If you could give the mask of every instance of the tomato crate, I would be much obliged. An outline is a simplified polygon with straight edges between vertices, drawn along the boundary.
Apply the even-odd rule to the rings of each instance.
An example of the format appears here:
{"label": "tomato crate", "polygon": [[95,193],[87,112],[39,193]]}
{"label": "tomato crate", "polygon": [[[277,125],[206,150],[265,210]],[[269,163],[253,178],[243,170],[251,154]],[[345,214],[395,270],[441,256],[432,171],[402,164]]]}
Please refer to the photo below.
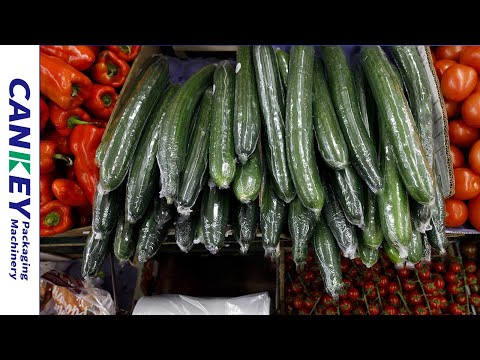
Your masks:
{"label": "tomato crate", "polygon": [[[292,257],[291,248],[285,247],[282,252],[283,259],[279,276],[284,282],[280,287],[281,313],[288,315],[436,315],[453,314],[476,315],[479,311],[470,302],[473,294],[465,284],[466,272],[458,255],[457,242],[451,241],[446,256],[433,256],[430,263],[422,262],[413,267],[396,268],[384,252],[380,250],[379,261],[368,270],[359,259],[351,260],[341,257],[341,265],[343,284],[343,290],[336,302],[326,291],[316,256],[311,248],[306,261],[306,266],[303,272],[297,273]],[[477,295],[473,295],[476,301]]]}

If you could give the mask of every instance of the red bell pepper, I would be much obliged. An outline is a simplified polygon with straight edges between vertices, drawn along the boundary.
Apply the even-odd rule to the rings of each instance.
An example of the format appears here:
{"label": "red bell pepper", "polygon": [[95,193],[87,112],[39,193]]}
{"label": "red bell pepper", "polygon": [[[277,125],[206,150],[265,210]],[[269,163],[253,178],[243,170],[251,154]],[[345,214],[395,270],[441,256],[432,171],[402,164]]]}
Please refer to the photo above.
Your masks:
{"label": "red bell pepper", "polygon": [[114,88],[108,85],[94,84],[92,88],[91,97],[85,101],[84,106],[89,112],[91,114],[101,119],[108,119],[113,111],[118,98],[118,94]]}
{"label": "red bell pepper", "polygon": [[95,156],[96,150],[101,141],[105,128],[99,128],[93,125],[83,125],[75,128],[70,135],[70,148],[75,157],[74,165],[75,173],[78,183],[84,192],[91,205],[93,205],[94,194],[99,178],[99,170],[95,162]]}
{"label": "red bell pepper", "polygon": [[40,52],[40,90],[42,94],[65,110],[69,110],[79,106],[83,103],[85,99],[89,97],[92,85],[91,80],[84,74],[60,59],[45,54]]}
{"label": "red bell pepper", "polygon": [[112,51],[113,52],[121,59],[128,62],[133,61],[138,55],[140,51],[141,47],[142,46],[130,45],[125,45],[119,46],[115,45],[113,45],[106,46],[107,49]]}
{"label": "red bell pepper", "polygon": [[44,97],[40,97],[40,131],[43,131],[45,128],[49,119],[49,109],[47,104],[43,98]]}
{"label": "red bell pepper", "polygon": [[70,149],[68,137],[66,136],[61,135],[58,131],[55,130],[45,135],[44,140],[49,140],[53,141],[57,143],[57,148],[56,148],[59,153],[65,155],[73,155],[73,154]]}
{"label": "red bell pepper", "polygon": [[52,191],[56,198],[66,205],[71,206],[82,206],[89,205],[89,202],[80,186],[75,181],[67,179],[55,179],[52,183]]}
{"label": "red bell pepper", "polygon": [[47,174],[53,172],[55,169],[55,159],[62,160],[67,162],[67,166],[71,166],[73,163],[71,159],[67,156],[60,154],[56,153],[57,143],[53,141],[47,140],[40,140],[40,174]]}
{"label": "red bell pepper", "polygon": [[95,56],[96,57],[100,51],[101,47],[102,46],[87,46],[94,52]]}
{"label": "red bell pepper", "polygon": [[80,227],[83,227],[91,225],[92,219],[93,210],[91,205],[90,204],[86,206],[77,207],[74,209],[76,214],[77,225]]}
{"label": "red bell pepper", "polygon": [[94,121],[86,111],[79,107],[69,110],[64,110],[60,107],[52,103],[49,108],[50,112],[50,121],[55,127],[59,134],[63,136],[69,136],[75,126],[78,125],[94,124],[100,126],[103,124]]}
{"label": "red bell pepper", "polygon": [[109,50],[104,50],[99,54],[95,63],[92,67],[91,72],[93,80],[97,82],[105,85],[109,85],[115,88],[121,87],[123,85],[130,70],[128,63],[120,59],[116,54]]}
{"label": "red bell pepper", "polygon": [[54,200],[47,203],[40,208],[40,236],[50,236],[62,233],[69,230],[73,227],[73,222],[72,218],[71,207],[64,204],[58,200]]}
{"label": "red bell pepper", "polygon": [[56,57],[62,60],[70,65],[79,71],[83,71],[89,68],[95,61],[96,55],[92,49],[88,46],[50,46],[42,45],[40,47],[40,51],[48,55]]}
{"label": "red bell pepper", "polygon": [[52,189],[52,183],[54,179],[55,178],[53,173],[48,173],[50,174],[44,174],[40,175],[40,206],[42,206],[47,203],[53,200],[54,200],[54,195]]}
{"label": "red bell pepper", "polygon": [[[75,169],[74,171],[74,166],[70,166],[66,168],[66,178],[70,180],[75,180],[76,182]],[[71,153],[71,150],[70,151]]]}

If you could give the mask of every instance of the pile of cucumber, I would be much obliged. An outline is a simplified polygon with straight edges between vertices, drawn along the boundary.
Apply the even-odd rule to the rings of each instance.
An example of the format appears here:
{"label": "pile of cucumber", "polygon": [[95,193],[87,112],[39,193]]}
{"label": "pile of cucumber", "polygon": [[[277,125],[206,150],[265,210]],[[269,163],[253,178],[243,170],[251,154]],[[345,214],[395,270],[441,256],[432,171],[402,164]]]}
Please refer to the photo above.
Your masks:
{"label": "pile of cucumber", "polygon": [[96,154],[101,176],[95,198],[92,230],[85,247],[82,272],[84,277],[93,277],[97,272],[112,245],[117,259],[126,261],[136,254],[142,263],[156,254],[170,227],[175,226],[176,241],[181,251],[188,252],[195,243],[201,243],[214,255],[223,247],[227,224],[232,224],[241,252],[245,253],[256,236],[259,224],[266,257],[277,258],[281,233],[290,233],[294,260],[300,270],[305,265],[310,239],[314,247],[328,291],[336,297],[342,289],[340,257],[359,258],[369,267],[376,263],[381,246],[396,265],[414,264],[429,256],[431,248],[442,254],[447,244],[444,228],[443,198],[437,186],[433,156],[433,103],[426,72],[416,46],[392,46],[385,50],[378,46],[363,47],[348,59],[341,46],[321,46],[316,53],[312,46],[293,46],[290,53],[267,46],[240,46],[237,53],[236,65],[226,61],[205,66],[181,85],[168,83],[168,62],[165,57],[156,55],[144,66],[124,104],[111,120]]}

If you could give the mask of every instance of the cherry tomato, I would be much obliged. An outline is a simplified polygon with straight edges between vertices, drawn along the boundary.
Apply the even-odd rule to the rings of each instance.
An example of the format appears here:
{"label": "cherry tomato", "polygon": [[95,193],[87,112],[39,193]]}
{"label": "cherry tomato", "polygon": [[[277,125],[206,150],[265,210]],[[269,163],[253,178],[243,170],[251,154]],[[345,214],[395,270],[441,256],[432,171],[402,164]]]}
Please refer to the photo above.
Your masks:
{"label": "cherry tomato", "polygon": [[315,265],[315,257],[312,255],[308,255],[306,259],[306,262],[308,266],[312,266]]}
{"label": "cherry tomato", "polygon": [[311,292],[311,296],[315,298],[316,299],[320,298],[322,296],[322,292],[318,290],[313,290],[315,291]]}
{"label": "cherry tomato", "polygon": [[431,309],[431,315],[442,315],[442,313],[440,309]]}
{"label": "cherry tomato", "polygon": [[358,276],[358,272],[357,268],[353,267],[352,266],[348,272],[349,276],[353,279],[356,279]]}
{"label": "cherry tomato", "polygon": [[477,293],[470,295],[470,296],[469,300],[472,305],[476,306],[480,306],[480,294],[476,294]]}
{"label": "cherry tomato", "polygon": [[466,204],[462,200],[458,200],[453,198],[445,199],[445,225],[448,227],[457,227],[461,226],[465,223],[468,218],[468,209]]}
{"label": "cherry tomato", "polygon": [[352,308],[352,305],[350,301],[346,299],[339,301],[339,307],[342,313],[351,312]]}
{"label": "cherry tomato", "polygon": [[388,285],[387,289],[390,294],[395,294],[399,292],[400,288],[399,284],[396,282],[390,282]]}
{"label": "cherry tomato", "polygon": [[403,307],[401,307],[398,312],[398,315],[410,315],[409,310],[407,308]]}
{"label": "cherry tomato", "polygon": [[457,102],[450,101],[445,99],[444,101],[448,119],[451,119],[457,117],[459,113],[460,109],[460,104]]}
{"label": "cherry tomato", "polygon": [[294,299],[294,300],[293,304],[295,309],[299,310],[303,308],[304,304],[304,302],[302,298],[298,296]]}
{"label": "cherry tomato", "polygon": [[469,201],[468,208],[469,216],[469,220],[473,227],[479,231],[480,231],[480,195]]}
{"label": "cherry tomato", "polygon": [[445,274],[444,278],[447,283],[455,283],[457,281],[457,277],[455,273],[451,271],[447,271]]}
{"label": "cherry tomato", "polygon": [[303,287],[299,281],[297,280],[295,280],[292,284],[292,288],[293,292],[297,294],[301,294],[303,291]]}
{"label": "cherry tomato", "polygon": [[464,267],[466,272],[469,273],[475,273],[477,270],[477,266],[475,261],[471,260],[468,260],[464,262]]}
{"label": "cherry tomato", "polygon": [[457,283],[452,282],[448,284],[447,289],[448,293],[452,294],[453,295],[459,294],[461,291],[460,292],[460,288],[457,284]]}
{"label": "cherry tomato", "polygon": [[354,307],[353,312],[354,315],[365,315],[367,314],[366,311],[365,307],[362,305],[356,305],[358,306]]}
{"label": "cherry tomato", "polygon": [[390,279],[396,278],[395,277],[396,273],[394,269],[392,268],[387,268],[385,271],[385,275]]}
{"label": "cherry tomato", "polygon": [[397,309],[392,305],[385,305],[383,314],[386,315],[397,315]]}
{"label": "cherry tomato", "polygon": [[351,286],[352,286],[353,282],[351,279],[347,278],[343,278],[343,283],[345,284],[345,288],[347,288]]}
{"label": "cherry tomato", "polygon": [[369,304],[368,306],[370,316],[371,315],[379,315],[381,310],[378,304]]}
{"label": "cherry tomato", "polygon": [[433,281],[431,280],[427,280],[423,285],[424,290],[427,295],[432,294],[434,294],[437,290],[437,289]]}
{"label": "cherry tomato", "polygon": [[455,274],[459,274],[462,270],[462,264],[456,261],[452,261],[450,264],[448,269]]}
{"label": "cherry tomato", "polygon": [[432,265],[434,269],[437,273],[441,273],[445,271],[446,267],[444,262],[442,261],[434,261]]}
{"label": "cherry tomato", "polygon": [[449,59],[440,59],[442,60],[438,60],[434,65],[436,72],[437,75],[439,79],[440,81],[444,73],[447,69],[453,65],[457,64],[457,62]]}
{"label": "cherry tomato", "polygon": [[390,294],[388,297],[387,302],[391,305],[392,305],[396,307],[400,306],[401,302],[400,297],[398,295],[394,294]]}
{"label": "cherry tomato", "polygon": [[369,280],[373,279],[373,272],[369,270],[365,271],[363,275],[365,280]]}
{"label": "cherry tomato", "polygon": [[408,268],[404,267],[405,268],[398,269],[397,272],[398,276],[403,279],[403,278],[407,278],[409,277],[411,272]]}
{"label": "cherry tomato", "polygon": [[379,288],[378,290],[378,294],[379,294],[381,298],[383,298],[387,295],[388,291],[386,287],[382,287],[384,288]]}
{"label": "cherry tomato", "polygon": [[365,281],[363,285],[363,290],[364,288],[365,293],[369,293],[368,292],[376,289],[375,284],[373,281],[369,280],[370,281]]}
{"label": "cherry tomato", "polygon": [[478,72],[480,72],[480,46],[465,46],[463,50],[462,50],[460,54],[459,61],[462,64],[469,66],[473,68]]}
{"label": "cherry tomato", "polygon": [[453,168],[465,167],[465,160],[464,156],[462,152],[459,148],[455,146],[450,144],[450,156],[451,154]]}
{"label": "cherry tomato", "polygon": [[338,315],[338,312],[336,307],[332,305],[330,305],[326,307],[326,315]]}
{"label": "cherry tomato", "polygon": [[473,91],[477,83],[478,77],[476,71],[471,67],[461,64],[454,64],[447,69],[444,73],[441,80],[441,90],[444,97],[451,101],[459,102],[465,100]]}
{"label": "cherry tomato", "polygon": [[442,303],[441,297],[439,296],[435,296],[430,299],[429,300],[429,304],[431,309],[441,309]]}
{"label": "cherry tomato", "polygon": [[462,117],[465,122],[469,125],[476,128],[480,128],[480,92],[475,92],[470,94],[463,103],[461,109]]}
{"label": "cherry tomato", "polygon": [[470,147],[479,139],[480,135],[480,130],[469,125],[461,119],[458,119],[449,121],[449,133],[450,143],[461,148]]}
{"label": "cherry tomato", "polygon": [[343,257],[342,256],[340,266],[341,264],[341,269],[342,273],[345,273],[350,269],[351,265],[350,260]]}
{"label": "cherry tomato", "polygon": [[389,280],[387,276],[383,275],[380,275],[378,279],[378,284],[377,282],[378,287],[387,287],[388,283],[389,285]]}
{"label": "cherry tomato", "polygon": [[468,285],[471,286],[476,285],[478,284],[478,280],[476,275],[472,273],[467,273],[466,276],[466,280]]}
{"label": "cherry tomato", "polygon": [[431,273],[429,268],[427,267],[421,268],[423,269],[418,270],[418,274],[419,278],[423,281],[426,281],[430,279],[430,277]]}
{"label": "cherry tomato", "polygon": [[310,297],[306,297],[303,301],[303,306],[309,313],[312,310],[315,305],[315,303],[314,299]]}
{"label": "cherry tomato", "polygon": [[428,315],[429,313],[429,312],[426,306],[419,304],[417,304],[414,308],[413,313],[418,316],[419,315]]}
{"label": "cherry tomato", "polygon": [[459,304],[455,303],[451,303],[449,307],[449,312],[453,315],[465,315],[465,308]]}
{"label": "cherry tomato", "polygon": [[478,142],[475,142],[469,151],[468,160],[470,168],[470,169],[478,175],[480,175],[480,140],[476,141]]}
{"label": "cherry tomato", "polygon": [[413,280],[407,279],[403,279],[402,282],[402,288],[407,292],[411,292],[416,289],[417,286],[415,281]]}
{"label": "cherry tomato", "polygon": [[443,289],[445,286],[445,281],[444,279],[440,277],[436,277],[434,281],[434,285],[436,289]]}
{"label": "cherry tomato", "polygon": [[449,59],[453,60],[458,61],[465,46],[439,46],[438,48],[437,46],[435,53],[437,59],[437,63],[440,59]]}
{"label": "cherry tomato", "polygon": [[307,282],[311,282],[315,279],[315,275],[312,271],[308,270],[307,270],[304,275],[304,281]]}
{"label": "cherry tomato", "polygon": [[420,262],[415,263],[414,267],[416,268],[414,269],[420,270],[424,268],[425,266],[423,265],[425,265],[422,261],[418,261]]}
{"label": "cherry tomato", "polygon": [[360,294],[359,290],[354,287],[350,287],[347,291],[347,295],[350,300],[355,301],[356,301],[360,298]]}
{"label": "cherry tomato", "polygon": [[424,300],[422,295],[419,291],[415,290],[411,292],[408,297],[408,301],[412,304],[417,305],[417,304],[421,304],[423,301]]}
{"label": "cherry tomato", "polygon": [[331,295],[327,294],[324,294],[321,299],[321,301],[322,305],[326,307],[330,306],[334,304],[334,301]]}
{"label": "cherry tomato", "polygon": [[375,290],[377,289],[375,289],[371,291],[367,294],[366,295],[367,299],[372,300],[373,300],[377,299],[378,295],[377,291]]}
{"label": "cherry tomato", "polygon": [[372,267],[371,270],[377,273],[379,273],[382,269],[382,264],[381,266],[380,262],[376,262]]}

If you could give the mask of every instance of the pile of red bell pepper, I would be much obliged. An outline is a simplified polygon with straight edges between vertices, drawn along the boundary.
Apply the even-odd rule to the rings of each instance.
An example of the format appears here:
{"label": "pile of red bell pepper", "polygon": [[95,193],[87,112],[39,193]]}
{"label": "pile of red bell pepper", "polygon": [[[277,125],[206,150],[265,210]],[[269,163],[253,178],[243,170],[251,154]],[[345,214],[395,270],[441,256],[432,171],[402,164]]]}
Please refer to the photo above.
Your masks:
{"label": "pile of red bell pepper", "polygon": [[141,47],[135,45],[113,46],[40,46],[40,129],[41,133],[40,150],[40,236],[50,236],[64,232],[74,227],[88,226],[91,221],[94,192],[99,178],[99,170],[95,162],[95,153],[104,133],[106,125],[118,99],[119,93],[126,79],[133,61],[138,55]]}

